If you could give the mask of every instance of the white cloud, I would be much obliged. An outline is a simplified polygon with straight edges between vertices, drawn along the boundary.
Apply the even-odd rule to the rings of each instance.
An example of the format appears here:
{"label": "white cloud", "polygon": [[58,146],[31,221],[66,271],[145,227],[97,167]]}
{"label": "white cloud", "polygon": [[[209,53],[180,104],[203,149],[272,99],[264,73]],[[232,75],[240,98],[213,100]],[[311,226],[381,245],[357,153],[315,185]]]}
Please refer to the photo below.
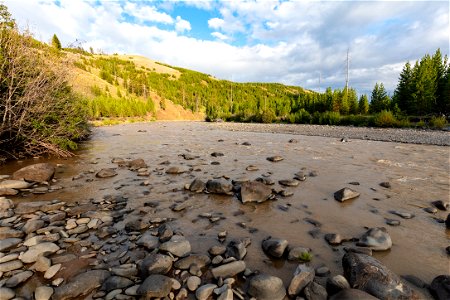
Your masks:
{"label": "white cloud", "polygon": [[224,34],[223,34],[219,32],[212,32],[211,35],[220,40],[225,41],[230,39],[229,37]]}
{"label": "white cloud", "polygon": [[217,18],[213,18],[209,20],[208,21],[208,26],[213,29],[219,29],[223,27],[225,23],[223,19]]}
{"label": "white cloud", "polygon": [[167,24],[172,24],[174,21],[172,17],[166,13],[158,11],[155,7],[151,6],[143,5],[144,6],[139,6],[132,2],[127,2],[124,7],[124,12],[136,18],[141,22],[147,21],[160,23]]}
{"label": "white cloud", "polygon": [[185,31],[190,31],[191,29],[191,25],[189,21],[184,20],[179,16],[177,16],[176,19],[175,28],[177,32],[181,32],[181,33]]}

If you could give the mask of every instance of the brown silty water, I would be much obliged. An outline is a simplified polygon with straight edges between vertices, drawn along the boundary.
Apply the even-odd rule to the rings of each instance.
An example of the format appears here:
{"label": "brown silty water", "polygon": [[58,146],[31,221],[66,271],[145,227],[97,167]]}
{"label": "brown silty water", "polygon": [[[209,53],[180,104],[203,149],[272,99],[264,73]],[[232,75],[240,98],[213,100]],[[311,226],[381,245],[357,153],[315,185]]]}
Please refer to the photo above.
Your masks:
{"label": "brown silty water", "polygon": [[[436,218],[445,218],[447,213],[439,211],[435,216],[422,210],[435,200],[449,201],[449,147],[358,140],[342,143],[338,139],[298,135],[225,131],[215,128],[214,124],[190,122],[157,122],[95,128],[91,140],[86,142],[75,158],[64,160],[38,160],[15,162],[3,167],[0,173],[9,174],[27,164],[44,161],[62,164],[55,176],[63,189],[45,195],[29,195],[13,198],[15,202],[58,199],[70,203],[101,199],[107,195],[120,196],[128,198],[127,208],[134,210],[117,227],[121,229],[128,220],[139,217],[146,221],[158,218],[172,218],[171,227],[181,230],[191,243],[193,253],[205,253],[213,245],[219,244],[217,234],[222,231],[228,231],[228,239],[250,237],[252,242],[245,260],[249,268],[281,277],[288,284],[297,265],[282,259],[269,259],[261,250],[261,241],[268,236],[287,239],[290,245],[311,248],[313,257],[311,263],[315,267],[325,265],[330,268],[333,275],[342,274],[341,260],[345,247],[353,246],[353,241],[336,247],[328,245],[323,236],[327,233],[338,233],[347,238],[359,237],[366,231],[365,227],[386,227],[393,241],[392,250],[374,252],[374,256],[398,275],[414,275],[429,283],[437,275],[450,273],[449,260],[444,248],[449,245],[450,233]],[[206,180],[225,176],[231,179],[247,178],[251,180],[270,172],[273,180],[291,179],[301,169],[307,174],[314,171],[318,176],[308,178],[298,186],[285,188],[276,183],[272,188],[293,191],[293,196],[259,204],[242,204],[236,197],[207,194],[193,194],[183,188],[195,178]],[[138,177],[137,173],[118,166],[110,161],[118,157],[129,159],[143,158],[151,171],[150,177]],[[333,193],[344,187],[351,187],[362,194],[359,198],[343,203],[334,200]],[[112,178],[98,179],[94,173],[102,168],[116,168],[118,175]],[[163,171],[171,166],[189,167],[191,171],[178,175],[169,175]],[[416,217],[404,220],[390,213],[391,210],[413,213]],[[199,217],[203,213],[214,213],[222,218],[213,224],[208,219]],[[173,212],[170,206],[187,201],[187,208],[180,212]],[[402,221],[400,226],[392,227],[385,224],[385,217]],[[147,201],[160,204],[152,211],[141,209]],[[275,164],[265,158],[278,154],[285,159]],[[316,228],[304,218],[316,220],[323,225]],[[192,160],[186,160],[179,155],[187,153],[197,156]],[[393,186],[388,189],[378,185],[387,180]],[[258,166],[259,171],[245,171],[248,165]],[[222,152],[224,157],[211,157],[211,152]],[[83,174],[83,178],[72,180],[77,174]],[[311,229],[317,231],[314,238],[310,233]],[[298,143],[288,143],[293,137]],[[357,181],[358,187],[348,184]],[[147,179],[150,185],[141,185]],[[169,160],[170,165],[160,164]],[[241,145],[248,141],[250,146]]]}

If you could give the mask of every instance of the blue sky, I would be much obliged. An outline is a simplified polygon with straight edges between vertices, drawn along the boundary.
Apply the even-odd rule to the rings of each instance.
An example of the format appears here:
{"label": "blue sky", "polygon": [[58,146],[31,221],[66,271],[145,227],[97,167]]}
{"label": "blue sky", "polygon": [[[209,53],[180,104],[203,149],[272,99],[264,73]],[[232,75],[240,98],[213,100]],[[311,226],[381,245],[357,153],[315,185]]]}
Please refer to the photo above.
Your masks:
{"label": "blue sky", "polygon": [[247,1],[120,1],[44,0],[3,0],[21,27],[30,29],[38,39],[47,42],[55,32],[65,46],[77,40],[87,49],[92,46],[97,52],[138,54],[172,65],[188,68],[210,74],[218,78],[244,82],[258,81],[283,83],[323,91],[326,87],[341,88],[345,85],[346,61],[347,49],[350,54],[350,85],[360,93],[370,93],[376,82],[382,82],[391,94],[395,88],[399,73],[407,60],[414,61],[439,48],[445,54],[449,54],[449,1],[291,1],[287,0]]}

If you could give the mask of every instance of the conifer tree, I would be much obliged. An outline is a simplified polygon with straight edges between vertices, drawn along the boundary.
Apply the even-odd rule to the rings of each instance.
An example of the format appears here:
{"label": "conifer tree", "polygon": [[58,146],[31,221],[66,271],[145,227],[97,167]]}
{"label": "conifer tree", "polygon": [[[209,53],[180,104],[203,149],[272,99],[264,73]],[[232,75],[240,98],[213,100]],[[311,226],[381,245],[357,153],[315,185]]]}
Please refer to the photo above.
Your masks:
{"label": "conifer tree", "polygon": [[377,82],[372,92],[372,95],[369,109],[371,113],[375,113],[380,112],[383,110],[389,110],[390,108],[391,101],[384,87],[383,83],[378,84]]}
{"label": "conifer tree", "polygon": [[400,110],[409,113],[407,114],[412,114],[411,96],[412,98],[412,75],[413,77],[411,66],[409,60],[405,65],[401,73],[400,72],[399,82],[395,91],[394,90],[393,102],[397,105]]}
{"label": "conifer tree", "polygon": [[51,43],[54,48],[58,50],[61,50],[62,48],[61,44],[56,34],[54,34],[52,38],[52,39]]}
{"label": "conifer tree", "polygon": [[358,103],[358,110],[360,114],[367,114],[369,110],[369,103],[367,95],[363,94],[365,95],[361,95],[361,96]]}

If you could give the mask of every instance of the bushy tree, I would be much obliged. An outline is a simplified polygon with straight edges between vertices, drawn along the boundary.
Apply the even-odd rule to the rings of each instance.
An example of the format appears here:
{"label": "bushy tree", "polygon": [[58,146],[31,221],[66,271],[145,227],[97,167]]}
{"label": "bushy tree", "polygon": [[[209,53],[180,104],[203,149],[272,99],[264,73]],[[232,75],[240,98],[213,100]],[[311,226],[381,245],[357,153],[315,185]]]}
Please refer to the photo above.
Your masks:
{"label": "bushy tree", "polygon": [[367,95],[363,94],[365,95],[361,95],[358,104],[358,112],[361,114],[367,114],[369,110],[369,103]]}

